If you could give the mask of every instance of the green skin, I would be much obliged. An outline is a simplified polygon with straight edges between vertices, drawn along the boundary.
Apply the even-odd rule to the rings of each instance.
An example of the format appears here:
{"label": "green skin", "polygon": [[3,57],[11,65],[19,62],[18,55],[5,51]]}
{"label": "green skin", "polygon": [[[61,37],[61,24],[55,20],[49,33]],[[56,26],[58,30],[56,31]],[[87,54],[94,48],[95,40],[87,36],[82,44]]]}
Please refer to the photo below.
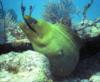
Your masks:
{"label": "green skin", "polygon": [[[70,29],[66,29],[63,25],[59,24],[52,24],[42,20],[38,20],[36,24],[32,24],[32,22],[28,21],[32,19],[32,17],[26,16],[24,18],[25,22],[26,20],[27,22],[29,26],[28,26],[24,23],[20,23],[20,27],[25,33],[30,41],[32,45],[35,50],[44,54],[49,58],[51,67],[51,72],[52,70],[53,75],[58,76],[64,77],[65,76],[71,73],[74,69],[78,61],[79,57],[79,48],[77,44],[74,36],[73,35],[73,34]],[[30,29],[31,28],[35,30],[35,32]],[[31,26],[30,27],[30,28],[27,27]]]}

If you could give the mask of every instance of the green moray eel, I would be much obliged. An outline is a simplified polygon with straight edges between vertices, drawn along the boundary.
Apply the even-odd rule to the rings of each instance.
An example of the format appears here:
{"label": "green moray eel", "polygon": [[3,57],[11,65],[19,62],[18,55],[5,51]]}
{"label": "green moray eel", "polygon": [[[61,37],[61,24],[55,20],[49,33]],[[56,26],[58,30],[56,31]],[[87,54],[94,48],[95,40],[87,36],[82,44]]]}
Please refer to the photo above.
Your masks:
{"label": "green moray eel", "polygon": [[42,53],[46,55],[50,61],[51,69],[51,70],[53,74],[53,75],[58,76],[64,77],[65,76],[69,75],[74,69],[77,64],[77,63],[79,59],[79,47],[76,41],[77,40],[75,36],[71,31],[68,27],[68,29],[63,26],[65,25],[57,24],[52,24],[48,22],[43,20],[39,20],[37,21],[30,16],[24,16],[24,19],[26,23],[20,23],[19,25],[20,27],[27,36],[30,41],[32,45],[35,50]]}

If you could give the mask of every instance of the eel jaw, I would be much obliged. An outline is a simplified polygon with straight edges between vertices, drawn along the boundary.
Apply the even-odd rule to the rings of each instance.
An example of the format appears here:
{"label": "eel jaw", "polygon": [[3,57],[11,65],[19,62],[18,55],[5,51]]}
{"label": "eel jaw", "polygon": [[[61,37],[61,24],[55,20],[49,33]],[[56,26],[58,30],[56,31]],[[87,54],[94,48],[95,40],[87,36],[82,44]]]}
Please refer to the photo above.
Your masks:
{"label": "eel jaw", "polygon": [[36,31],[32,26],[38,23],[37,22],[34,18],[33,18],[29,16],[24,16],[25,23],[26,23],[30,30],[31,30],[36,33],[38,33]]}

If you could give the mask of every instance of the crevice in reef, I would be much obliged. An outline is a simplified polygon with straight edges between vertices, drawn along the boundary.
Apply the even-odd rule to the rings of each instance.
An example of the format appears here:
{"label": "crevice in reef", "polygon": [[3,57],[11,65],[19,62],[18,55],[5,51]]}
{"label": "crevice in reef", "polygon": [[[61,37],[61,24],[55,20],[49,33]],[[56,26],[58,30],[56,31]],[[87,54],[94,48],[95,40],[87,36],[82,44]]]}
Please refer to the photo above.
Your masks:
{"label": "crevice in reef", "polygon": [[[84,59],[84,58],[92,56],[99,52],[100,52],[100,36],[97,36],[97,37],[85,39],[84,41],[84,45],[81,47],[80,52],[80,59]],[[31,45],[31,43],[27,43],[23,42],[25,43],[21,43],[19,46],[19,43],[15,43],[16,45],[13,45],[13,43],[9,43],[0,45],[0,54],[7,53],[11,51],[20,52],[22,52],[28,50],[34,50]],[[17,45],[17,44],[18,44],[18,45]]]}

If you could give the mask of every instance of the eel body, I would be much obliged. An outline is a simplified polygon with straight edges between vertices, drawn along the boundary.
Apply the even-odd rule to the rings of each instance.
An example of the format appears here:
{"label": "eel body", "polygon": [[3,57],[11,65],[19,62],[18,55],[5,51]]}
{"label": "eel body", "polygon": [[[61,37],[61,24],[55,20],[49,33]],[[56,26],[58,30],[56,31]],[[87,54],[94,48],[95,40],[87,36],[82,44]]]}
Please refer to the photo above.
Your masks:
{"label": "eel body", "polygon": [[47,22],[43,20],[39,20],[34,22],[35,18],[34,20],[33,18],[29,16],[25,16],[24,19],[26,23],[27,24],[23,23],[19,23],[20,27],[27,36],[30,41],[32,45],[35,50],[46,55],[50,61],[51,69],[53,75],[58,76],[59,76],[63,77],[68,75],[75,69],[75,65],[76,66],[79,59],[79,47],[77,43],[75,38],[76,38],[73,34],[71,30],[68,27],[68,29],[63,26],[64,25],[58,24],[52,24]]}

